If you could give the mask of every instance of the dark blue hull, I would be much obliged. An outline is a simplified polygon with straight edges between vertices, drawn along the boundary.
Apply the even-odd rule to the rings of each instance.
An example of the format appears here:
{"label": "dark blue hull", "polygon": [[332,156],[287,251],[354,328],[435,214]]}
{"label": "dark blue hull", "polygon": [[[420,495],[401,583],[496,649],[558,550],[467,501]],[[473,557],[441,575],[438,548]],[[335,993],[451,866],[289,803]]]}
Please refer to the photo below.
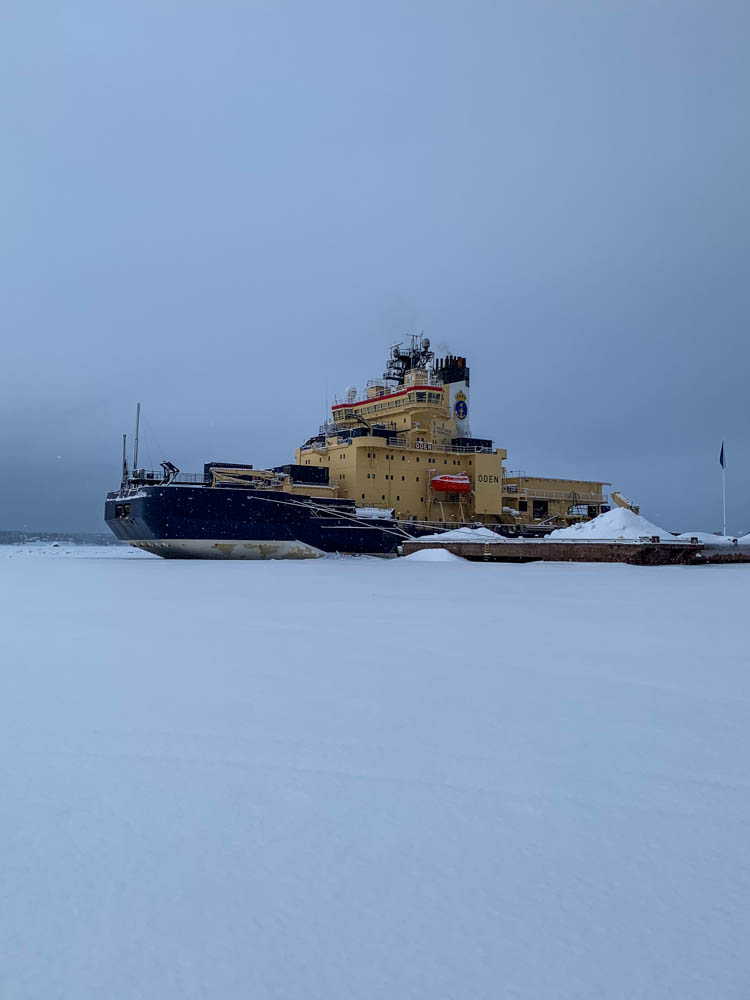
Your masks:
{"label": "dark blue hull", "polygon": [[313,557],[335,552],[393,555],[398,545],[411,536],[389,518],[359,519],[352,501],[335,501],[268,490],[255,491],[242,488],[213,488],[202,486],[162,485],[109,494],[105,504],[105,521],[118,538],[168,558],[233,558],[245,559]]}

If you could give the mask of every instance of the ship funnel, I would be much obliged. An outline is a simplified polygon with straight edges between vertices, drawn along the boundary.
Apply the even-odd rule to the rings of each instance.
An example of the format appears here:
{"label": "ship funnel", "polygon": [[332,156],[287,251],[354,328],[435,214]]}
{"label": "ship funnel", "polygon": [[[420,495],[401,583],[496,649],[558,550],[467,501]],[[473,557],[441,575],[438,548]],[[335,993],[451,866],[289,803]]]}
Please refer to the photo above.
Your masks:
{"label": "ship funnel", "polygon": [[435,374],[448,388],[451,414],[456,423],[457,437],[471,437],[469,396],[470,376],[466,358],[450,355],[437,360]]}

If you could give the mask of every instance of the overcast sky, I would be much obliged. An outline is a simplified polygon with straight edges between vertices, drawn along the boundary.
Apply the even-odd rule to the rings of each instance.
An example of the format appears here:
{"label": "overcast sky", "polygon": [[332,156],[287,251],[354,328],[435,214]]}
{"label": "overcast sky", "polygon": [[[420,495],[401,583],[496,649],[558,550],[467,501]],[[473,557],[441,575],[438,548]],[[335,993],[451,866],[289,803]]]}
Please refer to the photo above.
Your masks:
{"label": "overcast sky", "polygon": [[746,0],[411,2],[203,0],[61,3],[27,1],[5,6],[0,33],[2,156],[0,427],[2,466],[0,528],[101,531],[104,493],[119,482],[121,433],[132,428],[136,401],[143,402],[143,458],[147,464],[168,457],[187,472],[209,459],[278,465],[323,421],[326,397],[381,373],[389,344],[416,330],[468,357],[472,372],[472,430],[509,450],[508,467],[530,473],[606,480],[639,502],[649,519],[673,529],[721,529],[720,444],[727,439],[729,530],[750,530],[750,429],[747,412],[748,326],[750,7]]}

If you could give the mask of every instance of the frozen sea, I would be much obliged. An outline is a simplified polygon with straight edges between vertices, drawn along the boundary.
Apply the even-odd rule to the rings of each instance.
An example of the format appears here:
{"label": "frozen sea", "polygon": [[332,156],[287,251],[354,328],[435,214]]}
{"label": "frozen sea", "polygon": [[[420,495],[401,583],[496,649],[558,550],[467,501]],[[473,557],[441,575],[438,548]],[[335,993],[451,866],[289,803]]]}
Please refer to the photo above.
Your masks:
{"label": "frozen sea", "polygon": [[530,564],[525,566],[349,558],[280,563],[164,561],[120,548],[61,546],[0,547],[0,997],[10,1000],[555,1000],[745,1000],[750,994],[750,666],[747,643],[750,566],[645,568],[615,565]]}

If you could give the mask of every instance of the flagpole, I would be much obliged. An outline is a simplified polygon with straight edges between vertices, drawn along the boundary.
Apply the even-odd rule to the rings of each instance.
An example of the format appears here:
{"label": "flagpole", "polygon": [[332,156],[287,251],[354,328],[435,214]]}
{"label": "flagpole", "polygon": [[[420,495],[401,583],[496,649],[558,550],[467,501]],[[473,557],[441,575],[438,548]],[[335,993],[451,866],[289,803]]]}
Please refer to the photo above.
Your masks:
{"label": "flagpole", "polygon": [[719,462],[722,469],[722,496],[723,518],[723,536],[726,537],[726,466],[725,445],[723,440],[722,443],[719,458]]}

